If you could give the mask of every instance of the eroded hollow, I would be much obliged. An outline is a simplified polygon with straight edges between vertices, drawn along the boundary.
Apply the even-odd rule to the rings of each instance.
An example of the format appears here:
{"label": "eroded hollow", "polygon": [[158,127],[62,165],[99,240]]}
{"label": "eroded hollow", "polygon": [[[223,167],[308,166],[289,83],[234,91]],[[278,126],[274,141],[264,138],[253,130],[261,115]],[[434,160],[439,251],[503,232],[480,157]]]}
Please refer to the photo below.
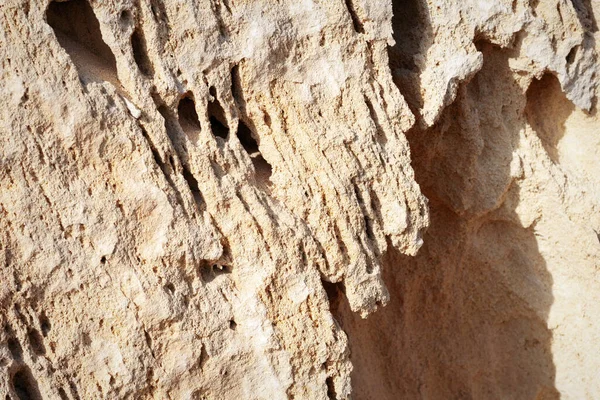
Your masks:
{"label": "eroded hollow", "polygon": [[69,400],[69,398],[66,393],[64,389],[63,388],[59,388],[58,392],[61,400]]}
{"label": "eroded hollow", "polygon": [[405,0],[403,1],[393,1],[393,14],[392,23],[395,45],[388,48],[390,67],[394,81],[405,98],[412,111],[418,116],[424,102],[421,91],[420,79],[423,56],[427,53],[427,49],[433,44],[433,32],[427,3],[419,0]]}
{"label": "eroded hollow", "polygon": [[192,93],[188,93],[180,99],[177,110],[178,110],[178,119],[181,127],[184,132],[193,143],[197,141],[201,127],[198,115],[195,106],[195,102]]}
{"label": "eroded hollow", "polygon": [[256,179],[259,186],[266,190],[270,187],[270,178],[272,174],[272,167],[264,158],[259,150],[258,143],[249,127],[240,119],[238,127],[237,136],[241,144],[251,158],[256,174]]}
{"label": "eroded hollow", "polygon": [[526,93],[527,103],[525,114],[529,123],[540,139],[545,150],[551,160],[556,164],[560,163],[559,144],[565,133],[565,122],[574,110],[573,104],[567,100],[560,87],[560,83],[556,77],[550,73],[546,73],[541,79],[532,81]]}
{"label": "eroded hollow", "polygon": [[36,330],[31,328],[28,332],[28,338],[30,346],[36,355],[43,355],[46,351],[42,335]]}
{"label": "eroded hollow", "polygon": [[208,105],[208,114],[212,132],[215,136],[220,138],[227,139],[229,133],[229,129],[226,117],[225,112],[219,101],[217,97],[216,90],[214,87],[210,87],[210,92],[212,99]]}
{"label": "eroded hollow", "polygon": [[17,339],[15,338],[9,338],[7,342],[8,348],[11,355],[15,360],[21,360],[23,355],[23,350],[21,345]]}
{"label": "eroded hollow", "polygon": [[12,386],[15,393],[18,396],[19,400],[42,400],[38,385],[29,368],[23,365],[12,377]]}
{"label": "eroded hollow", "polygon": [[117,75],[116,60],[109,46],[103,41],[99,23],[90,4],[85,0],[73,0],[64,2],[55,1],[50,4],[46,12],[46,20],[53,29],[59,43],[69,55],[77,68],[81,80],[85,83],[92,81],[109,81],[114,83],[118,82]]}
{"label": "eroded hollow", "polygon": [[240,119],[237,134],[237,136],[245,150],[251,155],[259,152],[258,144],[256,140],[253,136],[252,132],[248,126]]}
{"label": "eroded hollow", "polygon": [[154,75],[154,70],[151,62],[148,56],[147,49],[147,43],[142,31],[138,28],[139,29],[135,29],[131,36],[131,43],[133,54],[134,59],[138,68],[143,75],[150,77]]}
{"label": "eroded hollow", "polygon": [[199,267],[198,271],[201,278],[203,282],[208,283],[212,282],[216,277],[226,274],[231,274],[232,270],[231,266],[226,265],[222,264],[211,264],[205,262]]}

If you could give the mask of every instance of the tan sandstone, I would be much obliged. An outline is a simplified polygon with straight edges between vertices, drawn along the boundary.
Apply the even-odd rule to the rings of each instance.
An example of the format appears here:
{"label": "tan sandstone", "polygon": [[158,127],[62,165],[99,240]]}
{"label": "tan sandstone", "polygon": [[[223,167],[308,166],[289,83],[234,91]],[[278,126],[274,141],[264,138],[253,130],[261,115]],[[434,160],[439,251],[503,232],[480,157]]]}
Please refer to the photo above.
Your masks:
{"label": "tan sandstone", "polygon": [[1,0],[0,7],[0,280],[0,399],[419,399],[600,399],[600,162],[600,124],[597,117],[599,3],[594,0],[415,0],[401,1],[343,0]]}

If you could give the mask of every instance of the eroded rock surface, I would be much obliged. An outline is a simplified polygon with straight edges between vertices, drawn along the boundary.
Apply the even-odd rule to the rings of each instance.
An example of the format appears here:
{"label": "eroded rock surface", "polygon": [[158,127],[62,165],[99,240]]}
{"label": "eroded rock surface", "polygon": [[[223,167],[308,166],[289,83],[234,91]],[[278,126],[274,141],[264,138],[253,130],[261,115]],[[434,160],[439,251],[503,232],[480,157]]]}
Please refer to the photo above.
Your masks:
{"label": "eroded rock surface", "polygon": [[181,399],[466,398],[592,398],[600,396],[596,379],[599,305],[600,215],[599,125],[596,114],[597,70],[597,5],[588,1],[473,1],[413,0],[405,2],[346,1],[122,0],[7,0],[0,4],[0,93],[5,105],[0,110],[0,392],[2,399],[87,398]]}
{"label": "eroded rock surface", "polygon": [[[408,257],[392,249],[384,256],[384,279],[391,294],[390,304],[364,321],[354,317],[342,300],[336,303],[335,315],[348,335],[354,369],[352,377],[355,398],[568,399],[594,399],[600,397],[600,385],[597,378],[599,325],[600,207],[600,124],[596,108],[598,84],[597,44],[599,37],[595,17],[600,11],[598,2],[479,2],[489,16],[482,20],[476,4],[464,1],[455,9],[461,21],[455,29],[440,23],[452,15],[449,2],[411,1],[411,5],[395,4],[394,34],[397,44],[390,52],[394,78],[420,120],[408,133],[415,176],[428,200],[432,222],[424,238],[425,244],[416,257]],[[439,51],[449,56],[472,54],[479,60],[473,65],[461,62],[459,75],[450,66],[453,59],[435,56]],[[404,36],[408,26],[419,32]]]}

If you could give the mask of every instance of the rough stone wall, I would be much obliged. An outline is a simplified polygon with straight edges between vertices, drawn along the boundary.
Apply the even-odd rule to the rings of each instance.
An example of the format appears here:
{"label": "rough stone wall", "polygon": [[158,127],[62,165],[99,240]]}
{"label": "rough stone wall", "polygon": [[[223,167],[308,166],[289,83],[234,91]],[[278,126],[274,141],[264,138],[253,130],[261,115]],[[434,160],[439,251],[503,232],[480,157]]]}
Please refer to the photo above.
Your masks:
{"label": "rough stone wall", "polygon": [[427,206],[413,178],[405,132],[415,120],[389,75],[387,47],[391,40],[391,5],[355,9],[341,1],[319,2],[109,1],[70,0],[66,2],[9,1],[1,4],[2,108],[2,278],[2,392],[15,398],[23,395],[71,398],[305,398],[348,397],[350,365],[346,336],[332,317],[322,280],[344,284],[352,309],[364,316],[390,297],[380,277],[380,257],[390,243],[408,254],[415,254],[422,242],[419,234],[427,224]]}
{"label": "rough stone wall", "polygon": [[[408,257],[390,248],[383,263],[384,278],[392,297],[389,305],[363,321],[355,317],[340,300],[334,313],[349,338],[353,366],[352,381],[355,398],[498,399],[594,399],[600,397],[598,374],[600,295],[600,163],[600,122],[597,114],[598,44],[599,35],[595,17],[600,11],[600,3],[555,1],[489,3],[485,19],[480,19],[472,2],[463,2],[458,29],[450,23],[450,2],[411,1],[409,5],[395,3],[393,26],[397,45],[390,50],[392,72],[417,117],[417,125],[407,132],[416,179],[429,201],[431,224],[424,238],[424,246],[416,257]],[[453,72],[453,59],[435,55],[440,51],[448,57],[472,53],[473,63],[460,61],[460,72]]]}
{"label": "rough stone wall", "polygon": [[0,284],[0,398],[266,399],[375,398],[600,398],[596,377],[599,330],[600,190],[600,125],[596,116],[598,4],[583,0],[461,2],[446,0],[377,1],[91,0],[6,0],[0,4],[0,99]]}

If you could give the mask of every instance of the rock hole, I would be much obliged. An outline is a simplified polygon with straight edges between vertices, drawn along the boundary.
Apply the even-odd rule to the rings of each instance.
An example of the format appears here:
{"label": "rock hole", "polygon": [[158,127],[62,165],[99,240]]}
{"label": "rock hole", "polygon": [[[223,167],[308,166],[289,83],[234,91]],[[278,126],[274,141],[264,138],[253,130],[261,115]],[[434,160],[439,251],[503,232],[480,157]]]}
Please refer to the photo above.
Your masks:
{"label": "rock hole", "polygon": [[375,235],[373,231],[373,223],[371,219],[366,215],[364,215],[364,222],[367,236],[369,239],[374,241],[375,239]]}
{"label": "rock hole", "polygon": [[213,264],[212,267],[212,269],[215,274],[224,274],[231,273],[231,267],[227,265],[219,264]]}
{"label": "rock hole", "polygon": [[572,0],[572,4],[577,14],[578,19],[585,29],[587,31],[593,34],[598,31],[598,27],[595,15],[594,14],[593,0]]}
{"label": "rock hole", "polygon": [[358,16],[354,7],[353,0],[345,0],[345,3],[350,15],[353,24],[354,30],[358,33],[364,33],[364,27]]}
{"label": "rock hole", "polygon": [[178,110],[178,117],[180,126],[184,132],[193,143],[197,142],[201,127],[198,115],[195,107],[195,103],[192,95],[189,91],[185,96],[180,99],[177,110]]}
{"label": "rock hole", "polygon": [[69,400],[69,399],[64,389],[63,388],[59,388],[58,393],[61,400]]}
{"label": "rock hole", "polygon": [[259,152],[259,148],[256,140],[253,136],[252,132],[248,126],[240,119],[237,134],[237,136],[245,150],[251,155]]}
{"label": "rock hole", "polygon": [[211,129],[214,135],[221,138],[226,139],[227,139],[230,130],[215,117],[214,116],[210,116]]}
{"label": "rock hole", "polygon": [[211,86],[209,90],[212,98],[208,105],[208,114],[212,132],[215,136],[220,138],[227,139],[229,134],[229,130],[224,110],[219,101],[217,97],[215,86]]}
{"label": "rock hole", "polygon": [[327,395],[329,399],[337,399],[337,396],[335,390],[334,382],[332,377],[328,377],[326,380],[327,390]]}
{"label": "rock hole", "polygon": [[46,353],[46,350],[43,342],[43,338],[38,331],[34,329],[30,329],[28,332],[28,338],[30,345],[32,349],[36,355],[42,355]]}
{"label": "rock hole", "polygon": [[201,352],[199,359],[199,365],[202,370],[209,357],[209,356],[206,350],[206,346],[204,345],[202,345]]}
{"label": "rock hole", "polygon": [[[154,369],[151,367],[149,367],[146,374],[146,380],[147,382],[151,382],[153,380],[154,374]],[[153,390],[153,386],[151,386],[152,389],[150,390]]]}
{"label": "rock hole", "polygon": [[[184,135],[181,134],[183,130],[180,123],[184,121],[178,119],[177,113],[171,111],[162,101],[159,96],[153,96],[153,99],[158,106],[157,108],[159,113],[163,117],[165,122],[164,126],[168,136],[172,143],[176,154],[179,155],[180,160],[184,162],[187,157],[180,156],[185,153]],[[199,133],[195,130],[191,132],[192,138]]]}
{"label": "rock hole", "polygon": [[127,25],[130,23],[132,19],[132,15],[130,11],[128,10],[123,10],[120,14],[120,21],[123,25]]}
{"label": "rock hole", "polygon": [[229,321],[229,328],[232,330],[236,330],[237,324],[233,319]]}
{"label": "rock hole", "polygon": [[105,264],[106,262],[106,257],[104,256],[102,256],[100,260],[101,264]]}
{"label": "rock hole", "polygon": [[137,27],[133,32],[131,36],[131,43],[133,54],[134,59],[137,66],[140,72],[144,75],[150,77],[154,75],[153,67],[147,53],[147,43],[142,31]]}
{"label": "rock hole", "polygon": [[571,65],[575,60],[579,47],[580,46],[574,46],[569,52],[566,58],[567,65]]}
{"label": "rock hole", "polygon": [[29,368],[25,366],[23,366],[13,375],[12,380],[12,384],[14,391],[20,400],[41,400],[41,395],[37,383],[34,378]]}
{"label": "rock hole", "polygon": [[175,293],[175,286],[171,283],[169,283],[164,286],[165,291],[166,291],[171,294],[171,295]]}
{"label": "rock hole", "polygon": [[330,306],[330,310],[332,314],[337,315],[337,311],[342,300],[345,292],[345,287],[343,282],[339,282],[335,283],[322,280],[322,284],[326,292],[329,302]]}
{"label": "rock hole", "polygon": [[333,224],[333,228],[335,236],[337,242],[339,247],[339,251],[345,262],[348,262],[348,256],[349,252],[344,241],[343,235],[342,237],[338,224]]}
{"label": "rock hole", "polygon": [[179,120],[182,125],[187,124],[199,129],[201,128],[198,115],[196,111],[195,104],[192,93],[188,93],[180,99],[178,106],[178,114]]}
{"label": "rock hole", "polygon": [[258,144],[251,129],[240,119],[238,127],[237,136],[240,142],[251,158],[256,174],[256,178],[257,182],[261,188],[268,190],[271,184],[270,179],[272,172],[272,167],[264,158],[260,152]]}
{"label": "rock hole", "polygon": [[109,46],[103,41],[99,23],[90,4],[85,0],[72,0],[65,2],[51,1],[46,13],[47,22],[53,29],[60,44],[69,55],[77,68],[80,78],[83,83],[100,80],[109,81],[114,84],[118,82],[117,75],[116,60]]}
{"label": "rock hole", "polygon": [[207,283],[211,282],[218,276],[231,273],[231,267],[226,265],[218,264],[209,264],[205,262],[199,267],[199,273],[202,281]]}
{"label": "rock hole", "polygon": [[80,400],[80,398],[76,384],[73,381],[69,381],[69,387],[72,395],[76,400]]}
{"label": "rock hole", "polygon": [[13,338],[8,339],[7,343],[9,351],[14,359],[19,361],[22,360],[23,352],[21,345],[17,339],[13,337]]}
{"label": "rock hole", "polygon": [[272,120],[269,114],[268,113],[264,113],[263,120],[266,125],[270,128],[271,128]]}

